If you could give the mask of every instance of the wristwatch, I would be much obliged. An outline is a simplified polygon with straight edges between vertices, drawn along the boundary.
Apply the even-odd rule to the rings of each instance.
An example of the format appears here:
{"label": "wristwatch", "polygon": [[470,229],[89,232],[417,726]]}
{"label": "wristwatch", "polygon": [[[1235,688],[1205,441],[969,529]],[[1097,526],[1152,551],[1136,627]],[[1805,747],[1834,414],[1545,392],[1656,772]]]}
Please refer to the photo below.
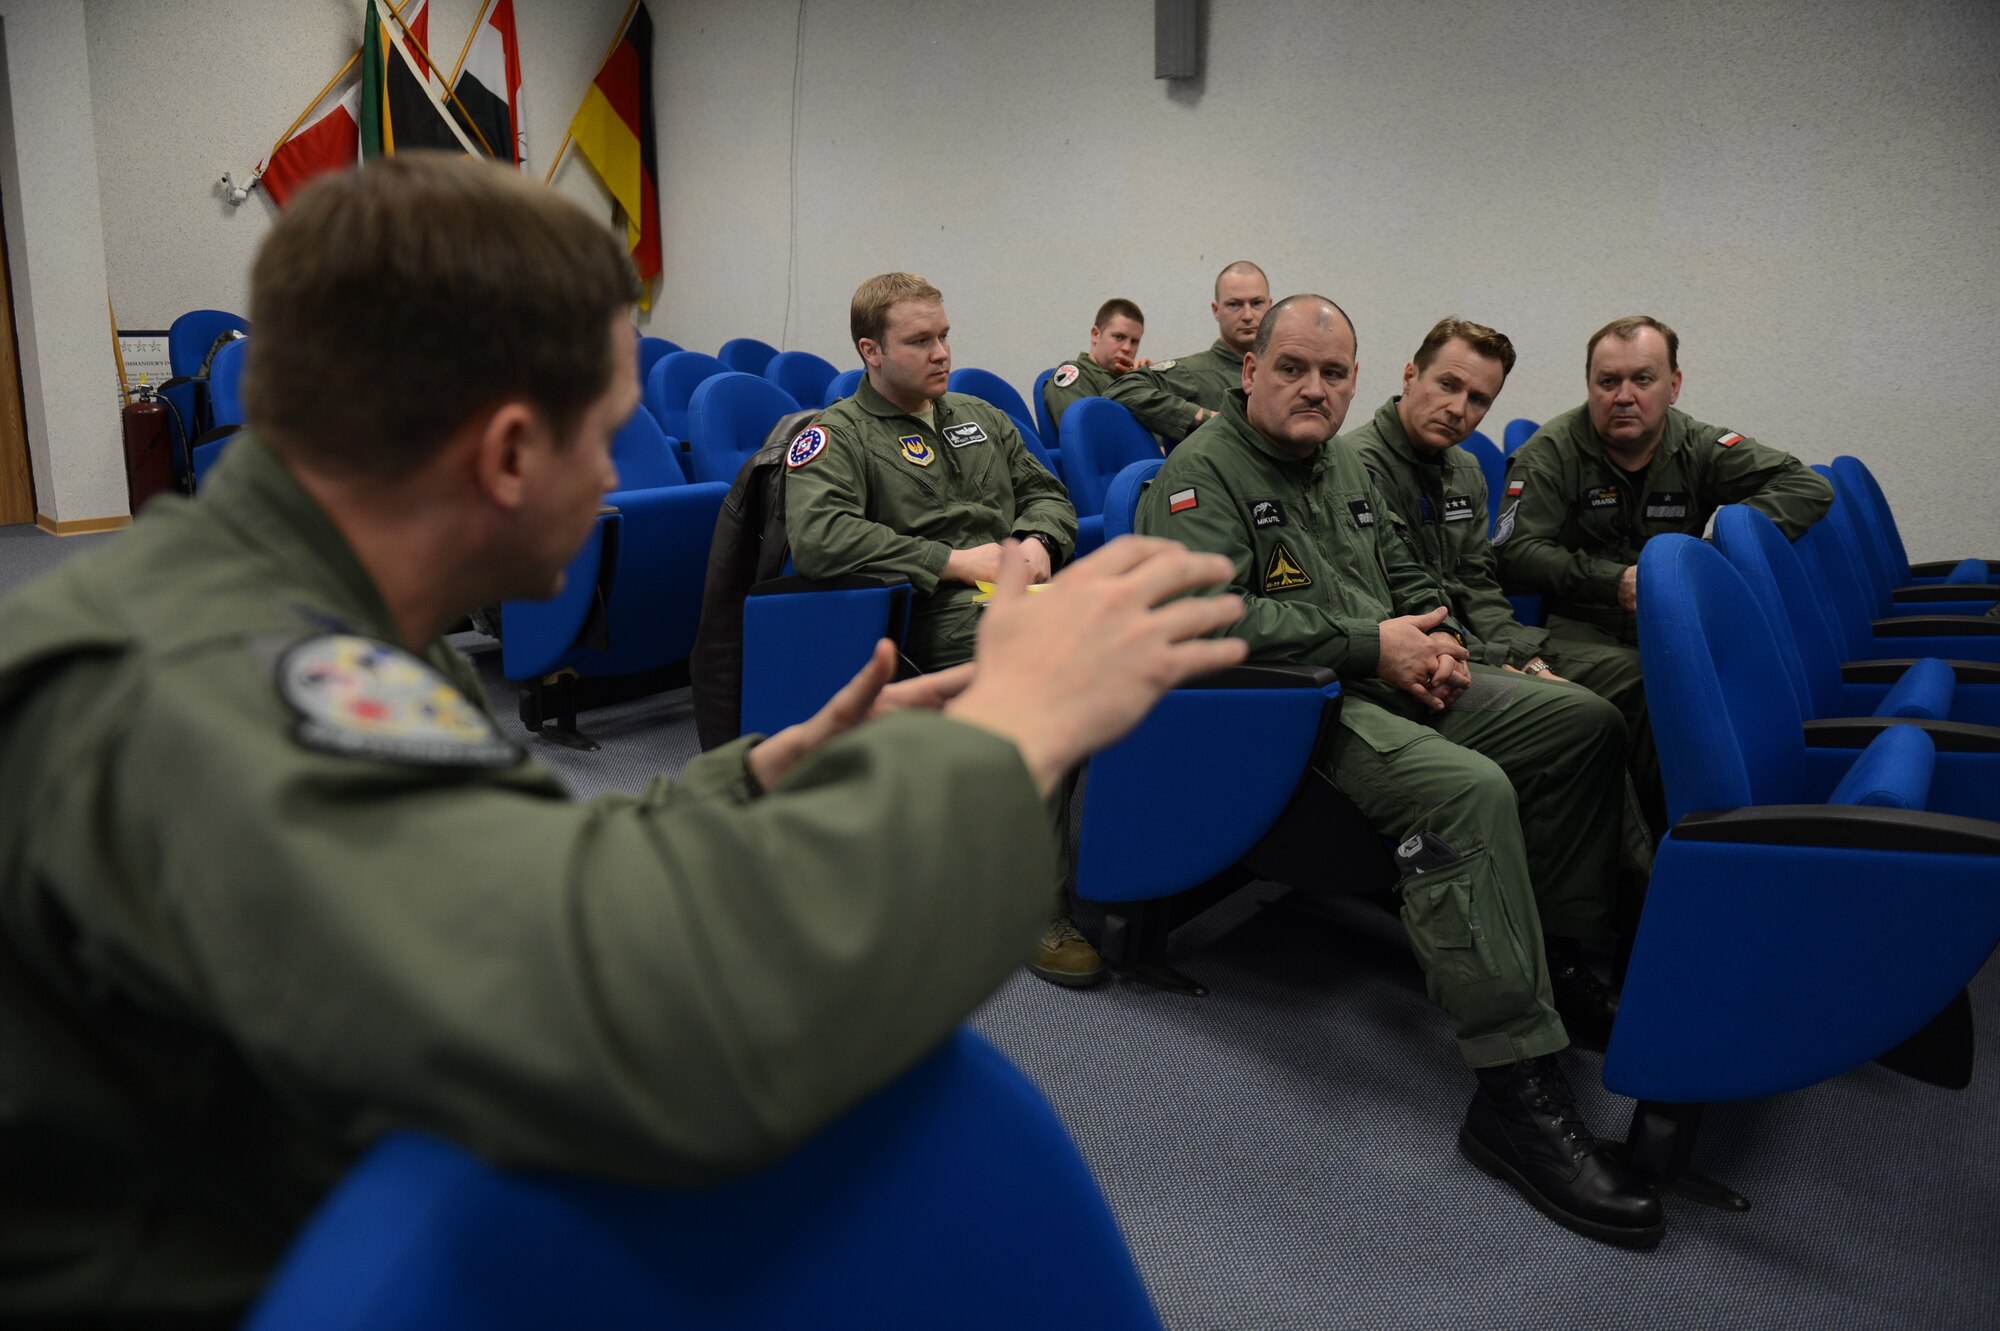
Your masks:
{"label": "wristwatch", "polygon": [[1522,668],[1524,673],[1531,675],[1539,675],[1549,673],[1552,668],[1538,656],[1527,661]]}
{"label": "wristwatch", "polygon": [[1062,562],[1060,552],[1053,538],[1046,533],[1037,531],[1022,533],[1016,533],[1018,539],[1025,540],[1031,539],[1040,542],[1045,547],[1050,563],[1051,573],[1060,567]]}

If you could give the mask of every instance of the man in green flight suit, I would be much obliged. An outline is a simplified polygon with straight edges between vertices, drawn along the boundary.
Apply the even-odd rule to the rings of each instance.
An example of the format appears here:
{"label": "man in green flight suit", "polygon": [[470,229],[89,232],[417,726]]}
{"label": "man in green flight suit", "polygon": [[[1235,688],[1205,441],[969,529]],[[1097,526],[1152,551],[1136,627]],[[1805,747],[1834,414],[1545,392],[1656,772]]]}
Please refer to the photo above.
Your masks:
{"label": "man in green flight suit", "polygon": [[1510,459],[1503,507],[1492,537],[1502,578],[1509,587],[1548,596],[1550,636],[1566,642],[1638,644],[1638,554],[1648,539],[1665,531],[1702,535],[1717,507],[1743,502],[1767,514],[1791,540],[1827,513],[1833,498],[1831,485],[1797,458],[1731,430],[1694,420],[1673,407],[1682,384],[1676,332],[1658,319],[1643,315],[1616,319],[1591,336],[1586,351],[1587,402],[1546,422]]}
{"label": "man in green flight suit", "polygon": [[0,607],[0,784],[15,801],[0,836],[0,1312],[7,1325],[235,1326],[294,1230],[359,1149],[399,1126],[444,1133],[494,1161],[666,1185],[696,1184],[772,1161],[925,1054],[1018,964],[1047,909],[1041,886],[1056,870],[1044,802],[1065,771],[1148,709],[1163,679],[1214,666],[1212,630],[1158,601],[1227,573],[1159,542],[1084,560],[1031,601],[1018,562],[1003,577],[972,667],[891,688],[888,644],[822,714],[777,736],[749,736],[688,764],[681,781],[578,805],[494,723],[470,665],[440,640],[472,605],[553,593],[615,480],[609,441],[638,399],[632,273],[620,238],[564,197],[489,163],[407,153],[321,178],[279,217],[255,262],[245,399],[249,420],[194,502],[159,499],[131,530],[76,558]]}
{"label": "man in green flight suit", "polygon": [[1171,445],[1185,438],[1191,431],[1222,409],[1230,394],[1240,387],[1243,357],[1252,344],[1271,299],[1264,270],[1248,260],[1238,260],[1225,267],[1216,278],[1211,308],[1219,333],[1216,343],[1202,352],[1157,363],[1121,376],[1104,395],[1125,405],[1146,428]]}
{"label": "man in green flight suit", "polygon": [[1664,1233],[1659,1201],[1647,1184],[1596,1144],[1553,1055],[1567,1044],[1566,1018],[1602,1037],[1616,1002],[1586,969],[1553,985],[1542,933],[1570,940],[1603,937],[1611,918],[1625,731],[1615,708],[1589,692],[1475,664],[1434,580],[1354,450],[1334,439],[1355,389],[1355,336],[1347,317],[1327,298],[1302,294],[1272,306],[1244,363],[1242,390],[1169,457],[1139,504],[1136,529],[1229,557],[1247,610],[1233,632],[1249,642],[1251,659],[1330,666],[1343,678],[1341,718],[1320,778],[1351,799],[1375,831],[1395,841],[1402,915],[1433,1000],[1447,1015],[1479,1084],[1460,1133],[1461,1150],[1562,1224],[1603,1241],[1649,1247]]}
{"label": "man in green flight suit", "polygon": [[[1552,640],[1548,628],[1521,624],[1501,588],[1488,530],[1489,498],[1481,464],[1462,447],[1490,410],[1516,360],[1512,341],[1487,325],[1446,317],[1428,332],[1403,372],[1403,393],[1383,404],[1367,423],[1341,437],[1356,451],[1410,531],[1420,555],[1466,632],[1472,661],[1558,681],[1573,680],[1612,702],[1627,719],[1629,767],[1642,816],[1631,851],[1638,865],[1650,862],[1650,844],[1664,829],[1664,800],[1637,649],[1620,645]],[[1578,957],[1551,955],[1551,966],[1582,964]]]}
{"label": "man in green flight suit", "polygon": [[1102,396],[1116,379],[1141,365],[1138,354],[1144,331],[1144,317],[1138,305],[1126,298],[1111,298],[1097,310],[1086,351],[1074,359],[1058,365],[1043,389],[1044,407],[1057,430],[1069,405],[1083,397]]}
{"label": "man in green flight suit", "polygon": [[[1046,582],[1074,550],[1078,520],[1064,488],[1031,454],[1006,413],[978,398],[947,391],[951,364],[949,325],[938,289],[914,274],[896,272],[873,277],[858,287],[851,302],[850,332],[867,372],[852,396],[836,403],[795,437],[788,451],[785,487],[787,529],[795,568],[805,577],[827,579],[863,571],[907,576],[916,593],[904,650],[921,671],[948,668],[971,658],[981,617],[977,582],[997,583],[1004,559],[1022,560],[1030,583]],[[1095,984],[1104,974],[1102,959],[1059,903],[1028,966],[1042,979],[1076,988]],[[1067,796],[1057,800],[1057,832],[1067,838]]]}

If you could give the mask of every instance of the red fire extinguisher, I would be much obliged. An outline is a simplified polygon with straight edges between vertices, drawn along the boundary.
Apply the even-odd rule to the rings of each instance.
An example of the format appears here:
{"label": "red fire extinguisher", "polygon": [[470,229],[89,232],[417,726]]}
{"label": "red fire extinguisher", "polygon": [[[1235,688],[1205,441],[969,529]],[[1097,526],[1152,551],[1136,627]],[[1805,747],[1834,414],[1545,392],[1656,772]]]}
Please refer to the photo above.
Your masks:
{"label": "red fire extinguisher", "polygon": [[171,426],[167,406],[160,401],[155,391],[142,381],[121,412],[124,459],[127,477],[130,512],[137,516],[142,505],[156,495],[176,488]]}

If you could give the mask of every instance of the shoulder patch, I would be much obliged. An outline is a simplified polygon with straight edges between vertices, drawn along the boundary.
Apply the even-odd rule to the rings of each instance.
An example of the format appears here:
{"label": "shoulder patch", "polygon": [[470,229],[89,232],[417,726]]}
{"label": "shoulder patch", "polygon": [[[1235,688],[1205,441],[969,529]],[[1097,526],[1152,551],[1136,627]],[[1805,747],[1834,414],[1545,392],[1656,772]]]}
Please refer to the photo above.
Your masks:
{"label": "shoulder patch", "polygon": [[1164,371],[1174,369],[1177,363],[1176,359],[1169,359],[1153,363],[1149,368],[1155,371]]}
{"label": "shoulder patch", "polygon": [[1080,374],[1078,366],[1073,363],[1064,363],[1055,372],[1051,379],[1052,384],[1058,388],[1065,388],[1076,381]]}
{"label": "shoulder patch", "polygon": [[815,459],[824,449],[828,440],[825,430],[818,426],[810,426],[796,435],[787,450],[786,463],[788,469],[795,469],[803,466]]}
{"label": "shoulder patch", "polygon": [[1724,448],[1730,448],[1743,441],[1745,437],[1735,432],[1724,432],[1716,441],[1717,445]]}
{"label": "shoulder patch", "polygon": [[1510,479],[1507,484],[1504,492],[1506,497],[1511,499],[1519,498],[1525,487],[1525,481],[1521,479]]}
{"label": "shoulder patch", "polygon": [[1190,487],[1171,493],[1168,497],[1169,513],[1177,513],[1192,510],[1198,508],[1198,497],[1195,488]]}
{"label": "shoulder patch", "polygon": [[1514,531],[1518,502],[1508,506],[1501,514],[1493,530],[1490,543],[1494,546],[1502,545],[1510,538]]}
{"label": "shoulder patch", "polygon": [[492,719],[427,662],[401,648],[354,634],[327,632],[292,645],[278,660],[276,681],[281,697],[299,716],[293,735],[303,747],[345,756],[406,765],[449,767],[506,767],[523,758],[521,747],[500,733]]}
{"label": "shoulder patch", "polygon": [[1313,580],[1303,569],[1285,542],[1281,538],[1274,548],[1266,567],[1263,590],[1267,593],[1300,589],[1313,586]]}

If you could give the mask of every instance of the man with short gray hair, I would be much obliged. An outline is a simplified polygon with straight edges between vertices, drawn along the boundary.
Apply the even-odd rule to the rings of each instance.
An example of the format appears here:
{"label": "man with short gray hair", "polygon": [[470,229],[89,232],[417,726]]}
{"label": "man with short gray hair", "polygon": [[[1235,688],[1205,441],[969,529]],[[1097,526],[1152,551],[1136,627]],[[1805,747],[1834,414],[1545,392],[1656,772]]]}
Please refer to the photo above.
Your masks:
{"label": "man with short gray hair", "polygon": [[1238,260],[1226,266],[1216,277],[1210,311],[1218,326],[1218,340],[1203,352],[1155,363],[1122,376],[1104,394],[1126,406],[1140,422],[1171,446],[1222,409],[1230,394],[1240,386],[1243,359],[1271,302],[1268,281],[1262,269],[1249,260]]}

